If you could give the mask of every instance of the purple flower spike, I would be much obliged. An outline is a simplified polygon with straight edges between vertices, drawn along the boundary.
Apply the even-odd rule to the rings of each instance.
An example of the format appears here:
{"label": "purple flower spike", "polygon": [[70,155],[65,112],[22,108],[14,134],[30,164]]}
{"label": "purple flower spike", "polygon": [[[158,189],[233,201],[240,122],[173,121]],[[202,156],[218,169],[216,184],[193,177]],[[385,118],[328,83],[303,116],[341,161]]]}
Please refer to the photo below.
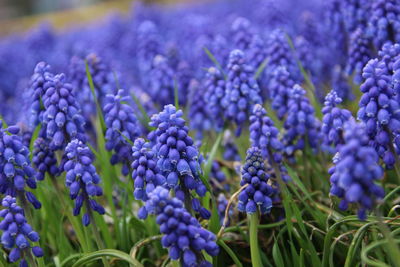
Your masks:
{"label": "purple flower spike", "polygon": [[145,206],[149,213],[157,216],[156,221],[160,226],[160,231],[163,235],[161,243],[164,248],[168,248],[170,256],[172,260],[181,260],[183,266],[201,266],[205,264],[204,259],[200,257],[202,250],[213,257],[219,254],[219,248],[215,241],[216,237],[215,235],[201,226],[197,219],[193,217],[184,207],[182,201],[176,198],[170,198],[168,189],[158,186],[149,194],[149,198]]}
{"label": "purple flower spike", "polygon": [[378,186],[375,182],[383,177],[383,170],[378,164],[379,157],[373,148],[369,146],[369,138],[364,124],[359,124],[354,121],[350,121],[344,125],[344,139],[345,143],[339,149],[339,151],[333,159],[334,166],[329,170],[331,186],[330,193],[342,199],[340,205],[340,209],[347,209],[349,203],[355,203],[358,208],[358,215],[360,219],[366,219],[366,212],[372,209],[377,202],[384,197],[384,191],[382,187]]}
{"label": "purple flower spike", "polygon": [[43,249],[37,246],[32,246],[32,242],[39,242],[39,236],[28,223],[25,217],[24,210],[16,204],[16,199],[8,195],[2,199],[3,210],[1,211],[0,215],[3,219],[0,223],[0,230],[3,232],[1,236],[1,243],[6,249],[11,250],[9,256],[10,262],[15,262],[21,259],[20,266],[24,266],[26,263],[24,260],[24,256],[31,251],[35,257],[43,257]]}
{"label": "purple flower spike", "polygon": [[75,206],[73,210],[73,215],[75,216],[79,215],[82,207],[85,203],[86,212],[82,218],[82,222],[86,226],[90,224],[91,212],[94,211],[102,215],[106,212],[104,209],[94,198],[103,194],[102,188],[99,185],[101,181],[93,164],[93,159],[94,157],[90,149],[81,141],[74,139],[66,146],[63,162],[63,169],[66,173],[66,179],[65,183],[70,191],[70,198],[75,201]]}
{"label": "purple flower spike", "polygon": [[238,210],[242,212],[250,213],[254,213],[259,209],[262,215],[263,214],[269,213],[272,207],[272,202],[271,198],[274,191],[274,189],[268,184],[269,176],[266,172],[266,168],[264,162],[260,149],[257,147],[250,147],[247,152],[246,161],[242,169],[242,178],[240,183],[241,187],[247,184],[249,185],[239,194]]}

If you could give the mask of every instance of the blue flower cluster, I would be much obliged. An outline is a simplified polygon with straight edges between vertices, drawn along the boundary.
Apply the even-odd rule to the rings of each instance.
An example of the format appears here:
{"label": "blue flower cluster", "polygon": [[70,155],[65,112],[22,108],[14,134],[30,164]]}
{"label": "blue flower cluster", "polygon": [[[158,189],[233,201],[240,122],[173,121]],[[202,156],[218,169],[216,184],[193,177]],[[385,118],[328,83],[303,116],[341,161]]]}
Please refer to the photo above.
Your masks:
{"label": "blue flower cluster", "polygon": [[350,38],[350,45],[349,49],[346,70],[347,74],[350,75],[354,72],[354,82],[358,84],[362,83],[362,78],[361,74],[364,67],[371,57],[370,44],[370,39],[366,37],[365,33],[364,33],[360,28],[353,32]]}
{"label": "blue flower cluster", "polygon": [[37,210],[41,207],[41,203],[37,199],[33,193],[26,190],[26,186],[32,189],[35,189],[37,185],[35,177],[36,173],[33,167],[31,167],[29,155],[29,149],[22,143],[22,139],[18,134],[20,130],[18,126],[10,126],[6,128],[3,128],[3,124],[0,120],[0,193],[24,199],[26,198]]}
{"label": "blue flower cluster", "polygon": [[249,49],[250,43],[252,42],[253,32],[252,34],[253,28],[252,30],[251,24],[249,20],[243,17],[237,17],[233,22],[231,26],[231,30],[233,45],[234,48],[239,50],[246,51]]}
{"label": "blue flower cluster", "polygon": [[321,140],[319,131],[320,123],[315,116],[314,109],[307,98],[305,90],[296,84],[292,89],[290,93],[290,98],[288,102],[289,109],[288,111],[288,115],[283,126],[286,130],[284,134],[283,141],[285,148],[285,153],[291,158],[297,150],[303,150],[307,144],[313,149],[318,149],[318,146]]}
{"label": "blue flower cluster", "polygon": [[141,138],[137,138],[134,142],[132,149],[132,157],[133,159],[131,167],[133,171],[132,172],[132,178],[134,181],[134,193],[135,199],[145,201],[148,199],[147,195],[157,187],[165,185],[166,180],[164,176],[161,174],[157,164],[156,154],[151,149],[150,144],[145,142],[145,140]]}
{"label": "blue flower cluster", "polygon": [[234,142],[231,132],[228,130],[227,129],[224,133],[222,144],[224,148],[223,157],[224,160],[229,161],[241,161],[241,157],[239,153],[238,149],[235,143]]}
{"label": "blue flower cluster", "polygon": [[291,78],[289,72],[285,66],[278,66],[272,73],[269,82],[268,90],[269,92],[269,96],[272,100],[272,108],[276,111],[278,118],[282,120],[288,112],[289,106],[288,101],[289,103],[289,96],[292,89],[295,83]]}
{"label": "blue flower cluster", "polygon": [[197,133],[196,138],[201,140],[204,132],[212,130],[213,125],[213,121],[211,116],[210,111],[207,106],[207,101],[205,97],[205,92],[198,81],[193,79],[189,86],[190,96],[189,109],[190,107],[189,114],[191,130],[192,129],[196,130]]}
{"label": "blue flower cluster", "polygon": [[252,146],[260,148],[262,156],[265,158],[273,157],[274,161],[279,162],[281,161],[281,153],[283,150],[283,145],[279,139],[279,131],[274,125],[273,121],[267,116],[267,112],[265,110],[261,105],[258,104],[254,106],[252,114],[250,117],[250,128],[249,126],[250,134],[250,139]]}
{"label": "blue flower cluster", "polygon": [[48,143],[43,138],[39,137],[35,141],[32,156],[32,162],[35,167],[37,171],[36,175],[36,179],[40,181],[44,179],[46,173],[53,177],[57,176],[60,171],[57,165],[57,159],[54,152],[49,149]]}
{"label": "blue flower cluster", "polygon": [[400,7],[397,0],[376,0],[372,1],[371,10],[371,16],[369,20],[369,27],[370,35],[374,37],[374,42],[379,49],[385,42],[389,41],[394,43],[400,41]]}
{"label": "blue flower cluster", "polygon": [[73,88],[71,84],[65,82],[65,74],[57,74],[52,80],[52,86],[49,86],[45,92],[42,99],[43,103],[45,109],[43,113],[43,119],[41,131],[42,132],[41,136],[50,140],[49,148],[54,151],[63,149],[67,143],[76,138],[85,141],[86,139],[84,129],[85,120],[80,112],[80,107],[73,93]]}
{"label": "blue flower cluster", "polygon": [[325,98],[324,106],[322,110],[323,115],[321,131],[324,136],[324,144],[328,146],[334,145],[336,147],[344,142],[343,137],[343,127],[344,123],[351,119],[352,115],[350,111],[346,109],[342,109],[337,107],[343,100],[337,95],[336,91],[332,90],[333,91],[329,92]]}
{"label": "blue flower cluster", "polygon": [[50,67],[47,63],[43,62],[39,62],[36,66],[34,70],[34,74],[32,76],[30,80],[29,87],[29,92],[30,110],[31,114],[29,120],[29,127],[34,129],[42,120],[43,110],[42,98],[44,94],[48,87],[52,86],[53,75],[50,71]]}
{"label": "blue flower cluster", "polygon": [[391,85],[391,77],[388,75],[385,62],[373,59],[368,62],[363,71],[363,75],[364,81],[360,88],[363,93],[359,103],[360,108],[357,114],[358,118],[366,123],[366,129],[368,134],[372,140],[376,150],[381,158],[383,159],[388,168],[392,168],[395,158],[390,148],[393,137],[391,136],[398,134],[400,130],[400,115],[398,111],[400,108],[399,104],[394,95],[393,89]]}
{"label": "blue flower cluster", "polygon": [[21,259],[19,266],[22,267],[27,267],[28,265],[24,257],[30,257],[25,254],[32,252],[35,257],[42,257],[44,253],[41,247],[37,246],[32,246],[31,242],[38,242],[40,238],[38,233],[34,231],[25,218],[24,210],[16,204],[16,199],[8,195],[3,198],[1,205],[4,209],[0,210],[0,217],[3,218],[0,224],[0,228],[3,232],[1,236],[1,242],[4,248],[11,250],[8,256],[10,262],[16,262]]}
{"label": "blue flower cluster", "polygon": [[101,196],[103,193],[102,188],[98,185],[101,181],[93,164],[93,155],[89,148],[80,140],[74,139],[65,147],[65,156],[63,165],[63,169],[66,173],[66,179],[65,183],[70,191],[70,198],[75,201],[75,206],[73,210],[74,217],[75,216],[79,215],[83,204],[86,208],[86,212],[82,218],[82,223],[86,226],[90,224],[92,217],[92,211],[95,211],[101,215],[105,213],[104,208],[93,198],[96,196]]}
{"label": "blue flower cluster", "polygon": [[182,266],[212,266],[211,263],[207,262],[202,254],[203,251],[212,256],[216,256],[219,252],[219,248],[215,241],[217,236],[202,227],[196,218],[192,217],[190,213],[184,208],[182,201],[176,198],[170,198],[168,190],[162,187],[156,187],[156,189],[149,194],[149,199],[146,203],[146,208],[150,214],[157,215],[156,221],[160,226],[160,231],[163,235],[161,242],[164,248],[168,248],[171,260],[180,260]]}
{"label": "blue flower cluster", "polygon": [[214,122],[218,130],[222,128],[224,123],[223,117],[224,109],[221,102],[225,94],[225,80],[223,76],[222,72],[215,67],[210,67],[207,72],[204,83],[205,88],[205,92],[204,99],[206,100],[207,106],[209,110],[210,115]]}
{"label": "blue flower cluster", "polygon": [[124,95],[124,90],[118,90],[117,95],[109,94],[105,96],[105,104],[103,108],[105,124],[107,129],[105,135],[106,142],[105,146],[108,151],[112,151],[114,152],[110,160],[112,165],[122,163],[122,175],[128,175],[129,171],[129,166],[132,161],[131,152],[131,147],[130,142],[133,142],[141,134],[141,130],[133,109],[129,104],[130,96]]}
{"label": "blue flower cluster", "polygon": [[365,219],[367,211],[372,209],[378,200],[383,198],[384,194],[383,188],[374,183],[383,177],[383,171],[378,163],[379,157],[373,148],[369,146],[369,138],[366,132],[365,125],[350,121],[344,126],[344,138],[345,144],[339,148],[338,154],[334,158],[334,166],[329,170],[331,186],[330,193],[342,199],[339,206],[341,209],[346,210],[349,204],[354,203],[358,206],[358,215],[360,219]]}
{"label": "blue flower cluster", "polygon": [[168,104],[174,103],[174,89],[177,85],[177,81],[174,75],[174,70],[169,66],[167,58],[161,55],[158,55],[153,58],[152,67],[148,75],[149,75],[146,85],[149,91],[148,91],[154,102],[162,106]]}
{"label": "blue flower cluster", "polygon": [[[246,53],[248,65],[249,64],[256,72],[258,69],[263,63],[266,64],[267,56],[267,51],[264,40],[258,35],[254,35],[252,39],[247,52]],[[263,75],[266,72],[262,72]]]}
{"label": "blue flower cluster", "polygon": [[97,100],[102,105],[103,105],[106,94],[114,94],[116,91],[116,87],[117,81],[115,81],[114,75],[110,68],[96,53],[90,53],[84,59],[76,56],[71,59],[69,70],[68,80],[72,84],[74,95],[79,95],[77,101],[82,109],[82,113],[86,120],[90,121],[93,115],[96,114],[96,107],[92,91],[89,85],[88,77],[86,71],[86,63],[92,78],[92,79]]}
{"label": "blue flower cluster", "polygon": [[210,218],[210,213],[205,208],[201,207],[198,199],[191,196],[190,191],[195,191],[200,197],[204,196],[207,190],[200,178],[202,171],[200,165],[200,159],[198,150],[194,145],[192,138],[188,134],[188,128],[185,124],[185,120],[182,118],[183,114],[182,110],[178,110],[172,105],[166,105],[163,111],[153,116],[149,125],[157,129],[149,134],[149,140],[155,140],[154,150],[158,158],[157,165],[161,171],[161,173],[166,179],[166,186],[170,189],[175,190],[177,196],[183,201],[192,199],[192,208],[204,218]]}
{"label": "blue flower cluster", "polygon": [[242,169],[242,179],[240,183],[241,186],[248,185],[239,195],[238,210],[242,212],[251,213],[255,213],[258,209],[263,214],[269,213],[272,207],[272,202],[271,197],[274,191],[272,187],[268,183],[269,176],[266,171],[266,168],[260,149],[256,147],[252,147],[248,149],[246,157],[246,161]]}
{"label": "blue flower cluster", "polygon": [[246,62],[244,54],[241,50],[233,50],[230,54],[228,66],[228,78],[225,89],[225,94],[221,102],[221,103],[225,110],[224,116],[227,120],[231,120],[236,123],[239,128],[237,132],[240,134],[240,127],[245,123],[246,119],[251,112],[251,109],[254,104],[261,104],[262,102],[260,95],[260,90],[257,83],[254,79],[254,70]]}
{"label": "blue flower cluster", "polygon": [[210,184],[213,190],[214,195],[218,196],[217,195],[221,192],[229,192],[230,187],[227,181],[225,173],[222,170],[221,165],[217,160],[213,160],[211,166],[211,170],[209,176]]}

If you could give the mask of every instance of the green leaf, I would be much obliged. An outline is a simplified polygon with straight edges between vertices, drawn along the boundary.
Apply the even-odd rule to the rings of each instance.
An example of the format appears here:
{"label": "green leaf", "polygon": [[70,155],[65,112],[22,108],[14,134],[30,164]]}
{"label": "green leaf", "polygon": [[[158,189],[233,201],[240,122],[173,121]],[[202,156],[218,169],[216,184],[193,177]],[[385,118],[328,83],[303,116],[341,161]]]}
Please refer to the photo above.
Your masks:
{"label": "green leaf", "polygon": [[284,261],[283,260],[282,255],[280,251],[278,242],[275,240],[272,251],[272,256],[275,263],[277,267],[285,267]]}
{"label": "green leaf", "polygon": [[110,249],[103,249],[105,250],[101,250],[94,252],[90,253],[82,254],[82,257],[73,264],[72,267],[88,266],[88,264],[92,262],[108,256],[109,257],[111,257],[127,262],[133,266],[138,267],[143,267],[143,265],[136,260],[131,258],[127,253],[118,250]]}
{"label": "green leaf", "polygon": [[254,79],[256,79],[257,80],[260,76],[268,64],[269,60],[269,58],[266,58],[260,65],[257,69],[256,74],[255,72]]}
{"label": "green leaf", "polygon": [[234,251],[221,239],[219,239],[218,241],[217,239],[217,244],[223,248],[231,258],[237,267],[241,267],[243,266],[239,259],[237,257]]}

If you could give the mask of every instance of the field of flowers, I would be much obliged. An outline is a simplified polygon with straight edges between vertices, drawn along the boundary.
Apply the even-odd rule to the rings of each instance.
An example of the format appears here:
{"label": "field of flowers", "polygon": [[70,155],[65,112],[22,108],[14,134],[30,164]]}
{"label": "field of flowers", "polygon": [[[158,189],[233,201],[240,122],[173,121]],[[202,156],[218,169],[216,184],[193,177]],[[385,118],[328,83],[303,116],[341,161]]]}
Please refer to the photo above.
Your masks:
{"label": "field of flowers", "polygon": [[256,266],[400,266],[400,43],[400,0],[219,0],[198,3],[167,5],[147,5],[135,1],[128,16],[112,12],[104,19],[58,31],[48,24],[42,24],[26,32],[3,37],[0,41],[0,182],[1,205],[0,214],[1,249],[0,266],[60,267],[97,266]]}

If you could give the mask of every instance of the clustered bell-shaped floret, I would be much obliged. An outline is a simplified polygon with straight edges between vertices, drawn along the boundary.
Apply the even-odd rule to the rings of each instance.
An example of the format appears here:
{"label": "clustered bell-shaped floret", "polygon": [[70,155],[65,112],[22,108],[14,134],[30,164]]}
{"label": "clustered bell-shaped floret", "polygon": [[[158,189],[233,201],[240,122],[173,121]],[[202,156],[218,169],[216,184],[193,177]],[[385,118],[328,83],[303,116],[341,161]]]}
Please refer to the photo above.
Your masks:
{"label": "clustered bell-shaped floret", "polygon": [[370,40],[365,35],[362,29],[359,28],[351,34],[350,39],[350,45],[348,55],[346,70],[347,74],[350,75],[354,72],[354,82],[358,84],[362,83],[362,71],[365,65],[371,57],[370,44]]}
{"label": "clustered bell-shaped floret", "polygon": [[269,86],[268,85],[269,96],[272,100],[272,108],[276,111],[278,118],[282,120],[287,113],[289,108],[289,103],[288,105],[290,92],[291,91],[295,83],[291,78],[289,72],[285,66],[278,66],[272,73],[270,77]]}
{"label": "clustered bell-shaped floret", "polygon": [[263,214],[269,213],[272,207],[272,202],[271,197],[274,191],[272,187],[268,184],[269,176],[266,171],[266,168],[260,149],[256,147],[250,147],[247,152],[246,161],[242,168],[242,178],[240,184],[242,186],[249,184],[239,195],[238,210],[242,212],[251,213],[255,213],[258,209]]}
{"label": "clustered bell-shaped floret", "polygon": [[33,129],[42,121],[43,109],[44,109],[42,103],[41,103],[43,95],[47,89],[49,87],[53,85],[52,83],[53,75],[50,71],[50,67],[47,63],[43,62],[39,62],[34,69],[34,73],[31,77],[28,90],[30,95],[29,99],[30,103],[30,112],[31,112],[29,120],[29,126]]}
{"label": "clustered bell-shaped floret", "polygon": [[336,91],[332,90],[333,91],[329,92],[325,98],[324,106],[322,110],[323,115],[322,124],[321,130],[324,136],[324,144],[329,146],[331,145],[338,146],[339,144],[343,144],[343,127],[344,123],[351,119],[352,115],[350,111],[346,109],[342,109],[337,107],[343,100],[337,95]]}
{"label": "clustered bell-shaped floret", "polygon": [[335,165],[329,170],[331,186],[330,193],[342,199],[339,205],[341,209],[346,210],[349,204],[355,203],[358,208],[358,215],[360,219],[366,219],[366,211],[371,210],[378,201],[383,198],[384,194],[383,188],[374,183],[383,177],[383,171],[378,163],[379,157],[373,148],[369,146],[369,138],[366,133],[364,124],[359,124],[354,121],[349,121],[344,128],[344,136],[345,144],[340,147],[338,154],[334,157],[333,161]]}
{"label": "clustered bell-shaped floret", "polygon": [[224,109],[221,103],[225,93],[225,81],[223,75],[220,70],[215,67],[210,67],[207,72],[204,83],[205,89],[205,94],[204,99],[208,100],[206,105],[209,110],[210,115],[214,122],[218,130],[222,128],[224,123],[223,116]]}
{"label": "clustered bell-shaped floret", "polygon": [[366,124],[366,129],[378,154],[384,161],[388,168],[392,167],[395,160],[390,148],[392,140],[392,135],[396,135],[399,133],[400,125],[400,113],[397,112],[400,108],[399,104],[394,95],[393,89],[391,85],[391,79],[387,72],[386,65],[384,62],[377,59],[373,59],[368,62],[363,71],[363,75],[364,81],[360,88],[363,93],[359,103],[360,108],[357,114],[358,118]]}
{"label": "clustered bell-shaped floret", "polygon": [[8,257],[11,262],[15,262],[21,259],[19,266],[22,267],[28,266],[25,258],[26,253],[30,253],[32,252],[35,257],[43,257],[43,249],[38,246],[32,246],[31,242],[39,242],[39,234],[33,230],[31,226],[28,223],[25,217],[24,210],[16,204],[16,199],[8,195],[2,199],[2,205],[4,209],[0,211],[0,217],[3,218],[0,224],[0,228],[3,232],[1,236],[1,242],[4,248],[11,250]]}
{"label": "clustered bell-shaped floret", "polygon": [[124,91],[120,89],[116,95],[108,94],[105,101],[106,103],[103,109],[106,127],[107,129],[105,134],[106,144],[105,146],[108,151],[114,150],[110,160],[112,165],[122,163],[122,175],[128,175],[129,171],[129,166],[132,161],[131,148],[129,141],[132,142],[141,134],[141,130],[133,109],[127,102],[130,100],[130,96],[124,96]]}
{"label": "clustered bell-shaped floret", "polygon": [[137,138],[134,143],[132,150],[132,156],[133,160],[131,166],[133,170],[132,174],[132,178],[134,181],[134,193],[135,199],[145,201],[148,199],[148,194],[154,190],[158,185],[163,186],[166,181],[165,177],[161,174],[159,169],[157,165],[157,161],[156,154],[151,149],[150,144],[145,142],[145,140],[141,138]]}
{"label": "clustered bell-shaped floret", "polygon": [[161,40],[156,24],[152,21],[146,20],[141,22],[137,30],[137,58],[138,68],[142,75],[148,75],[148,71],[150,71],[153,59],[156,55],[162,53],[160,44]]}
{"label": "clustered bell-shaped floret", "polygon": [[182,110],[178,110],[172,105],[166,105],[163,111],[153,116],[149,125],[157,129],[149,134],[149,139],[155,142],[154,150],[157,155],[157,165],[166,179],[166,186],[170,189],[175,190],[177,197],[183,201],[188,198],[192,200],[192,208],[204,218],[209,218],[210,214],[205,208],[201,207],[199,200],[191,197],[190,191],[195,191],[200,197],[204,196],[207,190],[200,178],[202,171],[200,165],[200,159],[198,150],[192,139],[188,134],[188,128],[185,124],[185,120],[182,118],[183,114]]}
{"label": "clustered bell-shaped floret", "polygon": [[40,181],[44,179],[46,172],[53,177],[59,175],[59,169],[57,165],[57,160],[54,152],[48,148],[48,144],[43,138],[39,137],[35,140],[32,159],[33,164],[37,171],[36,175],[36,179]]}
{"label": "clustered bell-shaped floret", "polygon": [[238,133],[240,133],[240,128],[244,123],[248,117],[254,104],[261,104],[262,102],[260,95],[260,90],[257,83],[253,77],[254,75],[254,70],[245,61],[244,53],[240,50],[235,50],[230,53],[230,56],[228,66],[228,79],[226,83],[224,99],[223,97],[221,103],[225,110],[225,119],[234,121],[239,127]]}
{"label": "clustered bell-shaped floret", "polygon": [[238,49],[245,51],[248,49],[252,40],[253,34],[253,30],[251,26],[251,24],[249,20],[243,17],[237,17],[233,22],[231,26],[231,31],[233,43],[233,48]]}
{"label": "clustered bell-shaped floret", "polygon": [[90,87],[86,70],[86,63],[91,76],[97,100],[102,107],[107,94],[114,94],[116,90],[116,82],[114,76],[114,74],[111,69],[99,56],[94,53],[92,53],[83,58],[81,58],[76,56],[72,57],[70,65],[68,79],[71,83],[73,87],[73,93],[78,96],[77,100],[82,110],[82,114],[88,122],[96,111],[96,107],[93,95]]}
{"label": "clustered bell-shaped floret", "polygon": [[160,231],[163,235],[161,242],[164,248],[168,248],[170,258],[173,260],[180,260],[182,266],[211,266],[211,263],[207,262],[201,252],[204,251],[211,256],[216,256],[219,252],[219,248],[215,241],[216,237],[215,235],[201,226],[197,219],[193,217],[184,207],[182,201],[176,198],[171,198],[167,189],[159,186],[149,194],[149,199],[146,203],[146,208],[149,212],[157,216],[156,221],[160,226]]}
{"label": "clustered bell-shaped floret", "polygon": [[26,191],[26,186],[34,190],[37,187],[35,175],[36,175],[35,169],[31,167],[29,155],[29,149],[22,143],[22,139],[18,134],[20,130],[18,126],[10,126],[7,128],[2,128],[2,121],[0,121],[0,193],[14,197],[24,197],[37,209],[41,208],[41,204],[32,192]]}
{"label": "clustered bell-shaped floret", "polygon": [[251,42],[249,45],[248,51],[247,51],[246,55],[248,59],[247,62],[252,66],[254,70],[257,70],[264,62],[264,65],[267,58],[266,46],[263,39],[258,35],[254,35],[251,40]]}
{"label": "clustered bell-shaped floret", "polygon": [[93,155],[89,148],[81,141],[74,139],[67,146],[65,150],[63,168],[66,173],[66,179],[65,183],[70,191],[70,198],[76,202],[73,211],[73,215],[75,216],[79,215],[82,207],[85,203],[86,208],[86,212],[82,218],[82,223],[86,226],[90,224],[92,210],[102,215],[105,211],[104,208],[93,198],[103,194],[102,188],[98,185],[101,181],[93,164]]}
{"label": "clustered bell-shaped floret", "polygon": [[154,102],[160,105],[164,105],[169,104],[174,102],[174,86],[175,86],[174,70],[169,66],[167,58],[161,55],[158,55],[153,58],[152,67],[148,75],[147,84],[148,91]]}
{"label": "clustered bell-shaped floret", "polygon": [[204,96],[205,92],[197,80],[192,80],[190,84],[189,89],[191,93],[189,116],[190,120],[190,125],[191,129],[193,129],[197,131],[196,135],[196,139],[201,140],[203,137],[203,132],[208,131],[212,129],[213,125],[212,117],[210,111],[207,106],[207,100]]}
{"label": "clustered bell-shaped floret", "polygon": [[[272,156],[277,163],[281,161],[281,153],[283,149],[283,145],[279,139],[279,131],[274,125],[273,121],[267,116],[267,112],[265,110],[261,105],[258,104],[254,106],[252,114],[250,117],[250,128],[249,126],[250,134],[250,139],[252,146],[260,148],[263,157],[268,158]],[[273,156],[269,154],[277,151]]]}
{"label": "clustered bell-shaped floret", "polygon": [[394,43],[400,41],[400,7],[397,0],[373,0],[371,7],[371,15],[369,18],[369,30],[370,34],[374,39],[374,43],[379,49],[385,42],[389,41]]}
{"label": "clustered bell-shaped floret", "polygon": [[43,114],[43,124],[41,130],[41,136],[50,140],[49,146],[51,150],[60,150],[64,148],[67,143],[76,138],[84,141],[86,138],[84,132],[84,125],[85,121],[81,114],[79,105],[73,93],[73,89],[71,84],[65,82],[65,74],[60,74],[53,77],[53,86],[48,87],[42,99],[45,110]]}
{"label": "clustered bell-shaped floret", "polygon": [[268,37],[266,45],[267,49],[267,55],[269,59],[268,64],[266,68],[267,76],[269,77],[277,67],[282,66],[286,68],[290,74],[290,78],[297,80],[298,76],[299,76],[296,64],[294,55],[291,49],[288,41],[284,31],[280,29],[275,29]]}
{"label": "clustered bell-shaped floret", "polygon": [[320,122],[315,118],[314,109],[306,96],[305,90],[296,84],[290,92],[290,98],[288,104],[289,108],[288,115],[284,124],[285,132],[283,139],[286,154],[290,157],[298,150],[304,150],[307,141],[312,149],[317,149],[320,142],[319,126]]}

